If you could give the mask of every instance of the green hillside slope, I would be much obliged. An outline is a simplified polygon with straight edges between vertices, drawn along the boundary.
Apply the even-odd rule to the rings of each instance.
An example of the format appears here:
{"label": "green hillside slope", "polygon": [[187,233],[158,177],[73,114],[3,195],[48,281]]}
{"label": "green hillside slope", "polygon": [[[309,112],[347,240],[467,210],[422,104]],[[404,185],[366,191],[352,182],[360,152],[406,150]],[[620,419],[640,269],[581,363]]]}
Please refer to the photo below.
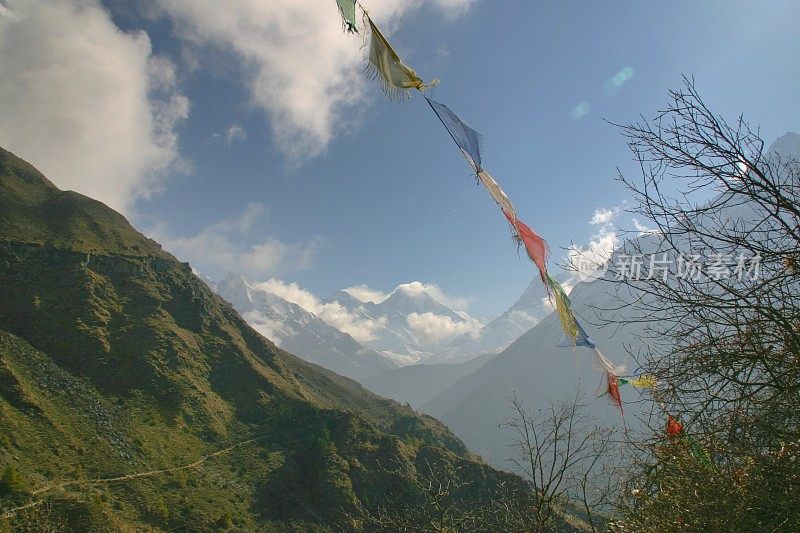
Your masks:
{"label": "green hillside slope", "polygon": [[283,352],[250,328],[224,300],[216,296],[181,263],[131,227],[123,217],[102,204],[78,194],[59,190],[31,166],[0,148],[0,526],[14,531],[149,530],[311,531],[380,529],[370,517],[396,514],[424,504],[433,472],[449,472],[455,488],[446,498],[455,510],[486,508],[503,494],[523,489],[518,478],[491,469],[474,456],[439,422],[368,392],[358,384]]}

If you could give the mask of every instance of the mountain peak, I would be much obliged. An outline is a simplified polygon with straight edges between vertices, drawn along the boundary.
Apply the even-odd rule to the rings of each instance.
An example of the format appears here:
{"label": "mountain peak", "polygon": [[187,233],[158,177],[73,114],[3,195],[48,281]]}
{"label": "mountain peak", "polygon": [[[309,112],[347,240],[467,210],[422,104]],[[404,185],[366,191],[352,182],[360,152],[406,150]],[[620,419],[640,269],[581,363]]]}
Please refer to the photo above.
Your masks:
{"label": "mountain peak", "polygon": [[246,305],[245,302],[253,303],[252,286],[244,275],[231,272],[229,272],[224,279],[217,284],[216,292],[225,298],[238,309],[242,305]]}
{"label": "mountain peak", "polygon": [[791,157],[800,160],[800,134],[792,132],[788,132],[775,140],[769,147],[768,153],[772,154],[776,153],[786,157]]}
{"label": "mountain peak", "polygon": [[54,191],[58,191],[57,187],[40,172],[28,162],[18,157],[4,148],[0,147],[0,174],[4,175],[8,174],[12,174],[29,183]]}
{"label": "mountain peak", "polygon": [[345,290],[337,290],[324,300],[327,302],[333,302],[335,301],[347,308],[358,307],[358,306],[370,303],[371,302],[364,302],[351,294]]}
{"label": "mountain peak", "polygon": [[351,378],[358,379],[380,373],[396,366],[394,362],[382,354],[359,343],[350,335],[326,323],[323,318],[256,283],[241,274],[229,273],[217,287],[217,293],[232,304],[255,329],[284,349],[304,359]]}
{"label": "mountain peak", "polygon": [[417,296],[421,297],[426,296],[435,299],[430,293],[430,286],[419,281],[411,282],[400,284],[393,290],[392,295],[399,293],[405,294],[412,297]]}
{"label": "mountain peak", "polygon": [[411,289],[408,285],[400,285],[394,290],[384,302],[391,301],[397,301],[410,300],[424,302],[435,302],[444,305],[425,291],[419,291]]}
{"label": "mountain peak", "polygon": [[466,320],[461,314],[457,313],[448,306],[435,298],[426,289],[419,289],[422,284],[416,285],[420,282],[413,282],[415,283],[401,285],[391,293],[389,297],[378,305],[378,307],[388,313],[401,314],[403,318],[412,313],[424,314],[425,313],[430,313],[449,317],[456,322],[461,322]]}

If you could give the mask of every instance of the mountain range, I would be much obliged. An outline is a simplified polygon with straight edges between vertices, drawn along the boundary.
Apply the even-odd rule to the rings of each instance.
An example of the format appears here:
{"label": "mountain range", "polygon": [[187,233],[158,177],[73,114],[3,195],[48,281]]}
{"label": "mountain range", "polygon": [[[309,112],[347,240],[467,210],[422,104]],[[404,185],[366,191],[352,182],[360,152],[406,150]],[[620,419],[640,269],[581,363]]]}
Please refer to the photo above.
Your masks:
{"label": "mountain range", "polygon": [[437,357],[431,358],[431,361],[463,361],[472,357],[485,354],[496,354],[503,350],[523,334],[533,327],[551,311],[550,307],[544,303],[545,293],[538,277],[533,279],[523,293],[511,307],[499,316],[495,318],[473,334],[463,334],[453,340]]}
{"label": "mountain range", "polygon": [[428,360],[436,353],[447,346],[452,337],[448,335],[443,336],[437,328],[441,325],[457,330],[477,331],[482,325],[464,313],[459,313],[437,300],[417,284],[404,284],[399,286],[385,299],[377,303],[361,301],[345,291],[339,291],[325,300],[329,303],[337,302],[349,312],[363,320],[375,322],[374,339],[366,342],[367,346],[378,350],[402,364],[415,364]]}
{"label": "mountain range", "polygon": [[[412,363],[374,375],[360,378],[362,383],[372,391],[405,403],[442,420],[470,447],[497,467],[508,468],[507,434],[497,428],[511,414],[508,401],[512,394],[530,406],[542,406],[580,387],[590,401],[592,411],[601,423],[617,427],[623,422],[619,412],[604,401],[592,399],[599,386],[600,375],[593,367],[589,351],[583,348],[569,349],[556,347],[561,338],[561,329],[557,318],[543,302],[543,292],[538,279],[534,279],[519,300],[503,314],[476,330],[456,337],[433,352],[423,353],[403,319],[403,311],[429,311],[419,302],[416,307],[402,306],[392,312],[393,321],[385,323],[384,339],[378,348],[407,355],[397,361]],[[570,295],[579,316],[585,317],[587,329],[601,350],[614,362],[626,365],[629,373],[637,372],[637,364],[626,355],[642,346],[642,326],[631,324],[618,331],[598,330],[592,322],[598,308],[616,309],[614,320],[624,322],[627,315],[605,279],[577,283]],[[329,298],[370,319],[389,312],[386,307],[362,302],[346,292],[340,292]],[[767,153],[800,159],[800,135],[788,132],[773,143]],[[633,427],[640,414],[637,391],[623,390],[623,398],[632,404],[626,406],[626,422]],[[751,216],[745,207],[730,208],[730,217],[739,218]],[[648,236],[638,238],[640,248],[647,249]],[[448,313],[437,306],[434,312],[445,313],[454,319],[455,312]]]}
{"label": "mountain range", "polygon": [[[534,410],[549,405],[551,400],[560,400],[580,389],[589,403],[589,413],[597,418],[598,423],[611,427],[622,427],[623,415],[603,398],[594,398],[602,389],[602,374],[594,367],[591,352],[583,347],[558,347],[563,335],[557,314],[551,313],[503,351],[421,404],[418,409],[444,421],[467,445],[496,466],[509,468],[508,430],[500,427],[511,416],[510,399],[514,397]],[[625,366],[628,372],[635,372],[638,366],[628,355],[627,348],[640,347],[641,326],[635,324],[622,328],[594,326],[596,308],[609,308],[620,302],[605,280],[577,283],[570,294],[574,309],[599,349],[616,364]],[[640,414],[635,390],[630,387],[622,390],[623,399],[632,404],[625,404],[625,418],[631,426]]]}
{"label": "mountain range", "polygon": [[[549,312],[540,283],[534,280],[515,303],[501,315],[488,320],[477,319],[462,311],[455,311],[419,282],[401,284],[381,301],[363,301],[345,290],[337,291],[327,298],[308,305],[309,298],[302,298],[295,302],[272,284],[254,282],[239,274],[231,273],[222,281],[216,282],[196,272],[210,287],[233,305],[251,325],[278,345],[310,361],[342,374],[359,380],[377,375],[399,366],[465,362],[480,355],[497,354],[534,325]],[[346,331],[356,326],[368,332],[357,340]]]}
{"label": "mountain range", "polygon": [[260,288],[243,276],[232,274],[213,286],[217,293],[230,302],[246,321],[266,337],[290,353],[299,354],[306,360],[320,365],[339,374],[359,380],[398,367],[394,360],[357,342],[349,335],[329,325],[321,319],[296,304]]}

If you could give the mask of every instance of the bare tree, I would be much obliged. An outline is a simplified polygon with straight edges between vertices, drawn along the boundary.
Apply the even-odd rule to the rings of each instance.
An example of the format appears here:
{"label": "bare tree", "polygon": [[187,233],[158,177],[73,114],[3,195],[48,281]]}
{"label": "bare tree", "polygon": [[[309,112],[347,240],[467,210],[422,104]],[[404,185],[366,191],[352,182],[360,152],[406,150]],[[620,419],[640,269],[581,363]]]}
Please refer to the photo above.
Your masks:
{"label": "bare tree", "polygon": [[[659,414],[652,439],[643,449],[651,454],[638,468],[640,488],[633,506],[642,511],[641,501],[659,502],[662,519],[672,513],[673,527],[684,527],[674,519],[678,515],[686,526],[717,528],[797,525],[800,506],[796,496],[779,496],[796,486],[799,472],[791,457],[800,437],[800,283],[798,267],[800,248],[800,163],[791,157],[767,152],[757,130],[740,117],[732,124],[711,112],[700,97],[691,79],[685,79],[682,89],[670,92],[669,105],[652,119],[620,127],[641,168],[641,177],[618,176],[636,198],[632,211],[646,218],[651,230],[632,236],[613,258],[608,280],[622,303],[618,308],[597,310],[610,321],[643,322],[645,348],[634,354],[645,371],[655,375],[662,385],[648,399]],[[682,438],[665,439],[663,426],[667,412],[681,417],[684,426]],[[632,257],[645,271],[631,272]]]}
{"label": "bare tree", "polygon": [[551,402],[547,408],[531,411],[515,395],[508,399],[515,415],[503,425],[512,430],[515,436],[511,446],[515,453],[511,460],[519,474],[531,483],[533,490],[528,530],[539,532],[553,530],[557,516],[568,509],[579,509],[583,511],[593,532],[604,522],[603,508],[607,509],[614,491],[613,476],[609,464],[605,461],[612,447],[611,430],[598,426],[596,419],[585,412],[588,406],[583,398],[582,392],[578,390],[575,394],[557,402]]}
{"label": "bare tree", "polygon": [[[415,468],[413,485],[410,491],[398,497],[390,507],[380,506],[374,509],[361,508],[359,514],[351,517],[352,523],[358,523],[364,531],[372,532],[457,533],[507,531],[524,531],[524,519],[527,515],[531,499],[529,488],[516,476],[510,475],[498,485],[485,486],[486,480],[480,477],[472,477],[463,471],[459,464],[432,457],[422,459]],[[378,468],[384,477],[397,476],[406,480],[409,472],[382,466]]]}
{"label": "bare tree", "polygon": [[[765,152],[762,139],[741,117],[733,127],[707,109],[690,80],[685,80],[684,90],[670,92],[670,105],[653,120],[622,127],[643,172],[641,181],[619,175],[638,201],[633,211],[645,216],[653,226],[650,236],[628,240],[624,252],[628,256],[641,256],[649,266],[660,262],[662,269],[643,278],[627,276],[615,265],[626,303],[638,312],[633,319],[647,323],[648,351],[638,355],[644,367],[670,386],[659,399],[679,411],[703,418],[705,424],[734,415],[748,419],[774,439],[795,440],[800,436],[796,423],[787,425],[781,411],[800,413],[800,365],[797,357],[800,352],[800,272],[796,266],[800,249],[800,165],[796,160]],[[681,269],[693,268],[692,276]]]}
{"label": "bare tree", "polygon": [[[458,474],[457,467],[449,463],[432,463],[426,460],[424,464],[424,469],[415,479],[416,498],[405,507],[389,509],[379,507],[374,513],[365,512],[362,518],[366,531],[452,533],[460,531],[474,531],[476,524],[479,520],[483,504],[476,506],[465,505],[456,495],[467,483]],[[394,472],[386,471],[390,475]]]}

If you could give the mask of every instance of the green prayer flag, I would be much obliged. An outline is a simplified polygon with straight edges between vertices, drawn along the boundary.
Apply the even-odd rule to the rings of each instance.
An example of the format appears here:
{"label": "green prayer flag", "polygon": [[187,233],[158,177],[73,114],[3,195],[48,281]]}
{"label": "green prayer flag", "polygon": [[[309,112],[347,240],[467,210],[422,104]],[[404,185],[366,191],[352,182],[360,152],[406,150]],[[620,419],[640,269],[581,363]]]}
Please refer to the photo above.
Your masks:
{"label": "green prayer flag", "polygon": [[350,33],[358,33],[356,22],[356,0],[336,0],[340,13],[342,17],[345,30]]}
{"label": "green prayer flag", "polygon": [[704,466],[708,467],[712,467],[713,463],[710,457],[704,447],[698,443],[695,439],[691,437],[687,437],[688,442],[689,446],[689,452],[694,458],[699,460]]}

